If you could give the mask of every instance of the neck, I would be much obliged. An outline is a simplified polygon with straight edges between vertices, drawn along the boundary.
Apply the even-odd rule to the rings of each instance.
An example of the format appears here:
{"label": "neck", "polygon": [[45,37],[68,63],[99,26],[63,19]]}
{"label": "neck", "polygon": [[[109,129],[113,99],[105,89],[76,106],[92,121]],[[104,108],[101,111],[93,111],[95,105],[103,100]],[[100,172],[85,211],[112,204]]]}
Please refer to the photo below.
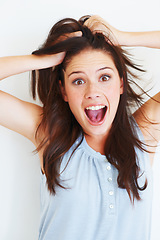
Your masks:
{"label": "neck", "polygon": [[103,155],[105,154],[104,149],[106,138],[107,137],[101,136],[90,136],[86,134],[85,133],[85,138],[88,144],[91,148],[97,152],[101,153]]}

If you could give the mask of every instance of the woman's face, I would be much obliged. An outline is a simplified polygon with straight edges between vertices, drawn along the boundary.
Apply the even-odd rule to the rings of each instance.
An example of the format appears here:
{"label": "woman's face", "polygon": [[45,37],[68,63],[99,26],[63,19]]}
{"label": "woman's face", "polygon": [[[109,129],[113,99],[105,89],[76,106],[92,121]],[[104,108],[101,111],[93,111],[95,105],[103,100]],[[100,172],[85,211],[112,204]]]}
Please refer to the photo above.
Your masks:
{"label": "woman's face", "polygon": [[91,137],[104,137],[106,138],[111,126],[115,116],[119,102],[120,96],[123,92],[123,82],[120,78],[118,72],[110,55],[100,50],[84,50],[71,59],[71,60],[68,64],[64,73],[64,80],[65,82],[63,91],[64,99],[69,105],[72,112],[84,131],[84,134],[88,135]]}

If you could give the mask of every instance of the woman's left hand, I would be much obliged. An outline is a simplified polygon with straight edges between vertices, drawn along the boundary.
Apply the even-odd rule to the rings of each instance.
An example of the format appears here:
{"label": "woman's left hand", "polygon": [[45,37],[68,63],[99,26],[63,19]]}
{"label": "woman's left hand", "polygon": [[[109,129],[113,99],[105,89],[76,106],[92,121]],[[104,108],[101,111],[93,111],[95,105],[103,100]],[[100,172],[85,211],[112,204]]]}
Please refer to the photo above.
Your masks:
{"label": "woman's left hand", "polygon": [[90,17],[84,22],[84,25],[88,27],[92,32],[100,32],[106,36],[114,45],[121,45],[121,39],[123,34],[124,33],[120,31],[112,26],[102,18],[100,16],[94,15]]}
{"label": "woman's left hand", "polygon": [[156,31],[138,32],[129,32],[121,31],[117,29],[112,26],[102,18],[96,15],[94,15],[90,17],[83,23],[93,32],[100,32],[107,36],[114,45],[129,46],[140,46],[152,48],[156,48],[160,49],[160,31]]}

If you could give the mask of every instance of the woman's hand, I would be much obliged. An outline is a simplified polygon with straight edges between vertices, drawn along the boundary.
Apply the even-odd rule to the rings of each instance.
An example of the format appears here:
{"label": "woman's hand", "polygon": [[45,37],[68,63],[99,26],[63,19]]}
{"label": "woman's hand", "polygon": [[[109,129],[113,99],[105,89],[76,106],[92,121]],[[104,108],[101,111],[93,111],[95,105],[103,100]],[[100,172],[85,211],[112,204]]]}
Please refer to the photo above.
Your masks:
{"label": "woman's hand", "polygon": [[[31,54],[33,55],[16,56],[2,57],[0,59],[0,80],[10,76],[28,71],[36,70],[41,69],[53,67],[61,63],[63,60],[65,56],[65,52],[61,52],[56,54],[40,55]],[[81,31],[77,31],[77,32],[66,34],[61,36],[58,40],[59,41],[63,41],[67,39],[68,38],[76,37],[80,37],[82,36],[82,32]]]}
{"label": "woman's hand", "polygon": [[60,53],[48,55],[31,55],[32,57],[33,63],[31,71],[32,70],[37,70],[47,68],[53,67],[61,63],[63,60],[65,56],[65,52],[60,52]]}
{"label": "woman's hand", "polygon": [[126,46],[139,46],[152,48],[156,48],[160,49],[160,31],[137,32],[127,32],[121,31],[115,28],[108,23],[102,18],[96,15],[94,15],[92,16],[84,22],[84,25],[91,29],[92,32],[101,32],[109,38],[113,44],[117,45]]}
{"label": "woman's hand", "polygon": [[81,31],[77,31],[75,32],[69,33],[61,35],[54,43],[55,44],[59,42],[63,41],[69,38],[77,37],[81,37],[82,36],[82,32]]}
{"label": "woman's hand", "polygon": [[41,55],[43,56],[29,55],[19,56],[1,57],[0,59],[0,80],[10,76],[28,71],[46,68],[52,67],[59,64],[63,61],[65,54],[66,53],[62,52],[60,53],[49,55]]}
{"label": "woman's hand", "polygon": [[121,45],[121,39],[123,34],[124,33],[120,31],[112,26],[102,18],[100,16],[94,15],[92,16],[84,22],[84,26],[85,25],[93,32],[100,32],[106,36],[106,37],[110,39],[111,42],[115,45]]}

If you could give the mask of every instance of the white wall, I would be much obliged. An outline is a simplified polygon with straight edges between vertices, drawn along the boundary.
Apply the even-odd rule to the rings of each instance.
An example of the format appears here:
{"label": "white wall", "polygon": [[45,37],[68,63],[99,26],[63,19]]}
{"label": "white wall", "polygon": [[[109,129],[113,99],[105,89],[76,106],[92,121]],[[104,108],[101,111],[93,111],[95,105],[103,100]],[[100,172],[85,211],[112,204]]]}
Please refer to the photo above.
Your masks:
{"label": "white wall", "polygon": [[[160,4],[160,0],[154,0],[150,1],[146,0],[106,0],[90,1],[83,0],[79,1],[69,0],[57,0],[0,0],[0,56],[28,54],[35,50],[38,46],[42,44],[47,35],[49,30],[56,21],[65,17],[73,17],[77,19],[83,15],[88,14],[97,14],[103,17],[109,22],[116,27],[123,30],[135,31],[160,29],[160,19],[159,14]],[[38,236],[39,210],[39,164],[38,157],[32,154],[34,147],[30,142],[23,137],[0,126],[0,164],[1,168],[0,179],[0,240],[35,240]],[[13,76],[1,82],[0,89],[8,92],[26,101],[32,101],[29,91],[29,74],[25,73],[15,76]],[[145,77],[149,79],[151,76],[155,83],[160,79],[159,63],[160,61],[160,50],[139,48],[132,51],[149,72]],[[160,89],[160,82],[152,91],[153,94]]]}

